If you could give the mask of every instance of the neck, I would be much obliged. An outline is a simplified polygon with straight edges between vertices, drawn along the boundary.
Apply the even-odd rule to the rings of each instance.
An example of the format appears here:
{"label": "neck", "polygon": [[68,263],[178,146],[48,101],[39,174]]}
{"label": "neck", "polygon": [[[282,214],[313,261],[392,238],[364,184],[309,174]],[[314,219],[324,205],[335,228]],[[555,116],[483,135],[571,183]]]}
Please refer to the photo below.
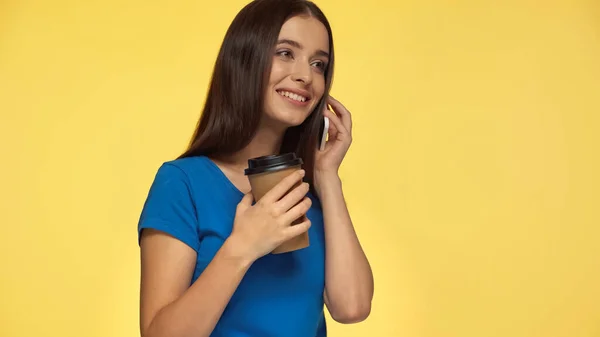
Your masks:
{"label": "neck", "polygon": [[246,147],[234,154],[223,159],[223,160],[233,166],[241,169],[246,167],[248,163],[248,159],[275,154],[279,153],[285,132],[285,128],[271,126],[263,122],[257,131],[257,132],[251,141]]}

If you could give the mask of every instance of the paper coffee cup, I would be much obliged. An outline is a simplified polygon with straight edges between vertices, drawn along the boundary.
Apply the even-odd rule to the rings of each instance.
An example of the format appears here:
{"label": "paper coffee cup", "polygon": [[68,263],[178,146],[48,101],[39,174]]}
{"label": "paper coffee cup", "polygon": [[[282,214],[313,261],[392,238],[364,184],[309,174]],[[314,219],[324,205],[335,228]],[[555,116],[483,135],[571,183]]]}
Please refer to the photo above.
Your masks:
{"label": "paper coffee cup", "polygon": [[[250,183],[254,200],[258,201],[284,178],[301,169],[303,163],[302,159],[297,157],[295,153],[288,153],[286,154],[265,156],[255,158],[248,160],[248,167],[245,171],[245,175],[247,175]],[[308,231],[301,234],[283,243],[271,252],[274,254],[289,252],[308,247],[309,241]],[[307,220],[305,215],[291,223],[295,225]],[[292,189],[300,185],[303,181],[299,181]]]}

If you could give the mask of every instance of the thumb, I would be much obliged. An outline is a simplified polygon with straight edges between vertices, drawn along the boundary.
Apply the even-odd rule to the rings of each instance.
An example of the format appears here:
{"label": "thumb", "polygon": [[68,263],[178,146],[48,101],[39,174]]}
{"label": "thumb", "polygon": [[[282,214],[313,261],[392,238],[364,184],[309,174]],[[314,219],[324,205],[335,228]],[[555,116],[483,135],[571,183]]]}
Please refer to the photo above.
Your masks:
{"label": "thumb", "polygon": [[245,208],[251,207],[254,200],[254,196],[253,198],[252,192],[247,192],[249,193],[246,193],[240,202],[239,205],[244,207]]}

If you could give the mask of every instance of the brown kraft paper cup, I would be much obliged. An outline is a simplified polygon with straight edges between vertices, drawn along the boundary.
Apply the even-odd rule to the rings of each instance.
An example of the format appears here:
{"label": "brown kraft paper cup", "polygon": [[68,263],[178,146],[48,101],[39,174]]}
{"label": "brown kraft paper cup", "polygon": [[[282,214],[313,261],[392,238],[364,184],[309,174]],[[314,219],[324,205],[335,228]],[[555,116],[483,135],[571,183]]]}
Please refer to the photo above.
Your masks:
{"label": "brown kraft paper cup", "polygon": [[[255,201],[259,201],[262,197],[282,180],[286,177],[302,168],[302,160],[292,153],[267,156],[250,159],[248,167],[245,172],[248,177],[251,187],[253,196]],[[283,243],[272,251],[273,254],[277,254],[289,252],[305,248],[309,246],[309,239],[308,232],[305,232]],[[290,225],[295,225],[303,222],[307,220],[306,214],[295,221]],[[292,189],[300,185],[303,181],[299,181]]]}

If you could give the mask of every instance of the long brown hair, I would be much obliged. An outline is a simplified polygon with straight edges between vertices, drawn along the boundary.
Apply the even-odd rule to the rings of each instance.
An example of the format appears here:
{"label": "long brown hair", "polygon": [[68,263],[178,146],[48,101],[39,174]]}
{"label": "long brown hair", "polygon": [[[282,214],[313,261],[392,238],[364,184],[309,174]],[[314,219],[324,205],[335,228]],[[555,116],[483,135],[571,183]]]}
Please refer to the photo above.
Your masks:
{"label": "long brown hair", "polygon": [[195,131],[187,149],[179,158],[195,156],[216,156],[229,155],[241,150],[250,143],[256,132],[264,109],[264,98],[272,64],[273,50],[275,46],[282,26],[289,18],[300,15],[308,15],[317,19],[326,27],[329,37],[329,60],[325,75],[325,93],[311,114],[301,125],[290,128],[285,133],[280,152],[294,152],[303,159],[306,172],[306,180],[312,184],[314,176],[314,164],[320,128],[323,117],[322,113],[332,82],[334,59],[332,32],[328,21],[323,13],[313,2],[304,0],[254,0],[243,8],[234,19],[227,31],[216,61],[205,104]]}

